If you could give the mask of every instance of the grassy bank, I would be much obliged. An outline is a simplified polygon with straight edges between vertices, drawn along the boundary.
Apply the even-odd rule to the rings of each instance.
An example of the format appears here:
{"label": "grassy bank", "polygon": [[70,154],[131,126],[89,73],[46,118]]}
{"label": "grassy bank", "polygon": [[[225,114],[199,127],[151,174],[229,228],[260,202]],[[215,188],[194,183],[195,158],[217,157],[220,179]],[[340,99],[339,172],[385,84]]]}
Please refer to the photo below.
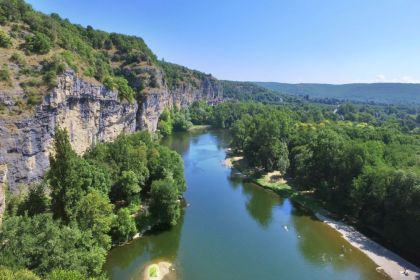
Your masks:
{"label": "grassy bank", "polygon": [[248,180],[259,186],[272,191],[284,198],[290,198],[294,202],[303,207],[315,213],[319,213],[326,216],[335,217],[335,215],[323,208],[323,203],[313,196],[313,192],[307,191],[300,191],[293,187],[276,172],[266,173],[250,168],[242,156],[235,156],[231,155],[225,162],[228,167],[229,165],[241,172],[246,178]]}
{"label": "grassy bank", "polygon": [[199,130],[207,129],[211,128],[211,125],[192,125],[188,130],[188,131],[192,131]]}

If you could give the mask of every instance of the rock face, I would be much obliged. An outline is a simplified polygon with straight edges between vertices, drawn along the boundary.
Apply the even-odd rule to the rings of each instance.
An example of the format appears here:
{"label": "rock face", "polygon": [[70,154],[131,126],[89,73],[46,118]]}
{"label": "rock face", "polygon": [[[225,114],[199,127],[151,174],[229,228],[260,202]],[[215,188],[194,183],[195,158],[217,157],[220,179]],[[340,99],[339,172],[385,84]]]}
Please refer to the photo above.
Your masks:
{"label": "rock face", "polygon": [[[222,87],[217,80],[209,76],[204,76],[198,85],[193,86],[188,84],[168,90],[164,84],[163,80],[159,81],[159,87],[146,90],[142,103],[138,105],[119,101],[116,93],[109,90],[102,86],[89,83],[79,78],[71,71],[68,71],[58,78],[58,86],[48,94],[32,116],[17,119],[10,117],[0,117],[0,166],[5,166],[7,172],[2,173],[12,192],[18,192],[19,185],[33,183],[41,179],[49,165],[49,157],[56,124],[68,130],[73,148],[80,154],[99,141],[109,141],[113,140],[122,133],[129,133],[139,129],[156,130],[159,117],[165,108],[180,107],[185,107],[197,100],[205,100],[210,103],[219,102],[222,98]],[[0,91],[0,103],[7,104],[13,101]],[[1,195],[5,185],[0,180],[0,212],[3,204]]]}
{"label": "rock face", "polygon": [[45,97],[43,103],[37,109],[33,116],[27,118],[15,120],[6,118],[0,120],[0,165],[7,165],[8,170],[6,178],[9,186],[13,192],[18,191],[18,185],[32,183],[39,180],[44,174],[49,165],[49,157],[56,124],[68,130],[72,146],[78,153],[82,153],[98,141],[109,141],[114,139],[123,132],[133,132],[136,128],[136,119],[137,105],[119,101],[116,93],[108,90],[104,87],[88,83],[80,79],[72,72],[68,70],[58,80],[58,86],[49,94]]}
{"label": "rock face", "polygon": [[201,79],[199,87],[196,87],[189,83],[173,88],[169,90],[165,88],[161,88],[149,90],[144,96],[142,104],[139,105],[138,124],[138,129],[146,129],[150,131],[156,131],[159,117],[165,108],[171,108],[175,107],[182,108],[187,107],[194,102],[199,100],[203,100],[209,103],[214,104],[222,101],[223,97],[223,90],[219,81],[209,76],[205,76]]}

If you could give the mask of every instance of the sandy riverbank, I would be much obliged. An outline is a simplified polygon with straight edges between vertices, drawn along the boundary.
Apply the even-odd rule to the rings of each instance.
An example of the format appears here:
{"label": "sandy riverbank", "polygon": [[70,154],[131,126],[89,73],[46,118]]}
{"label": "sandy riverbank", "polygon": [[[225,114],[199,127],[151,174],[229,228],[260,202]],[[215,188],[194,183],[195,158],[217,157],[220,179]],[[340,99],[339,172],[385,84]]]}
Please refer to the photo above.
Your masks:
{"label": "sandy riverbank", "polygon": [[[343,238],[355,247],[359,249],[363,252],[379,266],[387,274],[393,279],[418,280],[420,279],[420,269],[414,265],[370,239],[365,236],[352,227],[341,222],[330,219],[320,214],[316,213],[317,218],[342,234]],[[405,275],[401,273],[406,268],[409,275]]]}
{"label": "sandy riverbank", "polygon": [[228,157],[223,161],[223,165],[229,168],[232,168],[233,167],[235,162],[243,159],[243,157],[241,156],[237,156],[235,157]]}
{"label": "sandy riverbank", "polygon": [[[339,232],[350,244],[363,252],[378,265],[378,270],[382,270],[393,279],[400,280],[420,280],[420,268],[411,263],[372,240],[363,235],[351,226],[338,221],[336,221],[320,214],[315,209],[314,211],[317,218],[325,223],[332,228]],[[287,181],[284,180],[279,172],[273,172],[267,174],[260,179],[259,179],[264,186],[267,186],[271,189],[276,189],[269,185],[282,184],[287,184]],[[226,167],[232,168],[236,161],[240,160],[244,157],[237,156],[239,157],[227,157],[223,163]],[[407,269],[408,274],[406,275],[400,273]]]}

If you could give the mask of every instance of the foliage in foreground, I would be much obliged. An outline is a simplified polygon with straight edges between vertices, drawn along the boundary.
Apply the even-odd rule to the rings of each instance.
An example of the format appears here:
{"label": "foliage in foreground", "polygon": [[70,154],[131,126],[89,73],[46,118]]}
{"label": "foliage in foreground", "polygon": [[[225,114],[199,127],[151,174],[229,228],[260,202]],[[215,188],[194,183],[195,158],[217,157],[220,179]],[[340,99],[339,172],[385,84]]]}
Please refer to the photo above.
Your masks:
{"label": "foliage in foreground", "polygon": [[[48,279],[85,279],[89,277],[103,277],[102,270],[106,255],[112,244],[127,242],[138,232],[144,230],[144,226],[152,226],[175,225],[180,213],[180,205],[179,198],[185,190],[185,183],[182,158],[176,153],[159,144],[146,132],[119,137],[113,143],[99,144],[81,157],[73,151],[66,131],[57,128],[54,143],[55,152],[50,159],[50,169],[43,184],[33,188],[23,197],[12,197],[8,203],[8,209],[0,231],[0,263],[7,267],[0,269],[0,276],[4,274],[4,279],[12,279],[16,277],[23,279],[39,279],[38,276]],[[149,220],[149,224],[140,226],[136,219]],[[150,204],[150,213],[143,208],[141,204]],[[46,196],[45,187],[51,191]]]}

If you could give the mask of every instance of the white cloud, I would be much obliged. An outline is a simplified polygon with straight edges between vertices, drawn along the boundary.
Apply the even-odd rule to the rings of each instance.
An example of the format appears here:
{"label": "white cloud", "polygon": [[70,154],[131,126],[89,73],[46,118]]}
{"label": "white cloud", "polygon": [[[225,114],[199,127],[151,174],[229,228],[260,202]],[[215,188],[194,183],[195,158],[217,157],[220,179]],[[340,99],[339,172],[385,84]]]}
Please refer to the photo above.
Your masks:
{"label": "white cloud", "polygon": [[406,76],[402,77],[402,82],[407,83],[420,83],[420,79],[417,79],[410,76]]}
{"label": "white cloud", "polygon": [[379,74],[375,76],[375,82],[388,83],[420,83],[420,79],[415,78],[411,76],[404,76],[395,78],[389,78],[382,74]]}
{"label": "white cloud", "polygon": [[377,74],[379,75],[376,75],[376,81],[379,82],[385,82],[386,80],[386,79],[385,75],[381,74]]}

